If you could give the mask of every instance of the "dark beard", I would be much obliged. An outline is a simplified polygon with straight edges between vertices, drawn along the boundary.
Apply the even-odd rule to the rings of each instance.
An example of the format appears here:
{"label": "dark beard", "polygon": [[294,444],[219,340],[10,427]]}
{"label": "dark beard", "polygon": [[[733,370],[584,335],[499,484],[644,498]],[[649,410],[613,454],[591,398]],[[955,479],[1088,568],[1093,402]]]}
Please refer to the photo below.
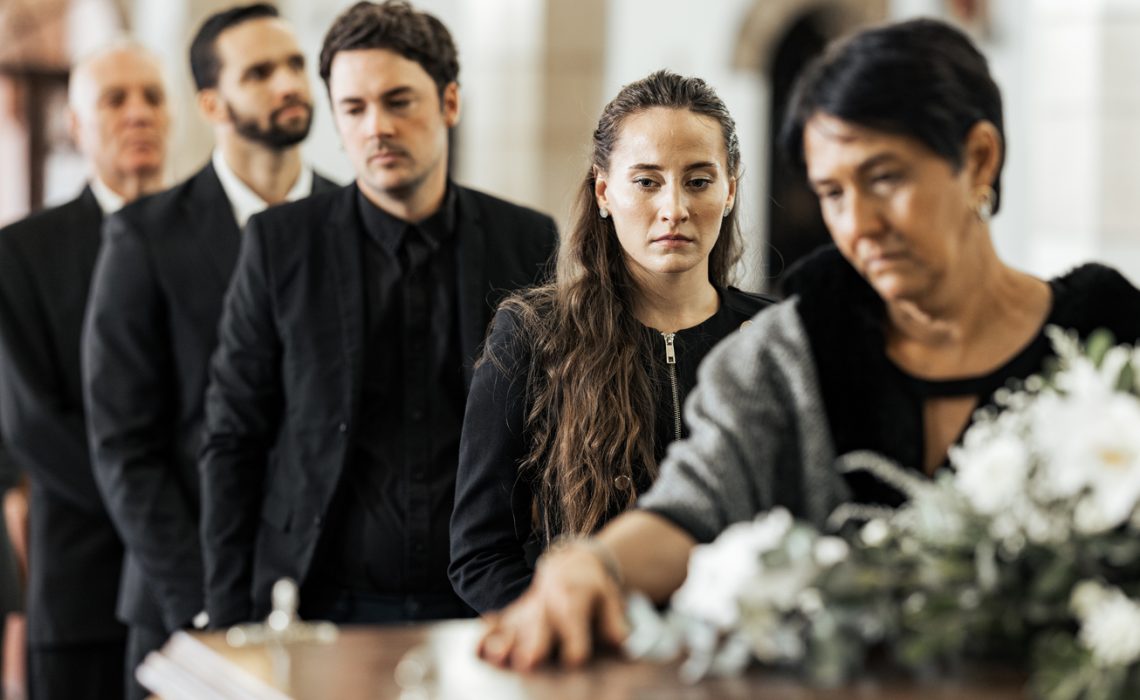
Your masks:
{"label": "dark beard", "polygon": [[[307,137],[312,121],[312,107],[306,102],[289,102],[270,113],[268,128],[262,128],[255,118],[245,118],[235,112],[230,104],[226,105],[227,112],[236,132],[249,141],[255,142],[274,150],[283,150],[299,143]],[[277,115],[286,109],[298,105],[305,106],[308,110],[308,116],[300,128],[287,128],[277,125]]]}

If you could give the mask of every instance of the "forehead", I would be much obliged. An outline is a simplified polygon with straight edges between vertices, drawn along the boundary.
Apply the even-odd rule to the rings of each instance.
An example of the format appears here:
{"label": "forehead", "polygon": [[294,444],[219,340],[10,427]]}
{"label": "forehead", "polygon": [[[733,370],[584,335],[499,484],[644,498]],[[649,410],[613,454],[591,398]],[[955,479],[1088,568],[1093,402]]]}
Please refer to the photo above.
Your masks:
{"label": "forehead", "polygon": [[726,165],[727,153],[723,135],[718,121],[710,116],[698,114],[686,109],[655,107],[632,115],[624,119],[620,127],[612,158],[619,167],[623,163],[649,163],[660,164],[708,161]]}
{"label": "forehead", "polygon": [[220,62],[222,72],[232,68],[240,68],[269,60],[279,60],[301,51],[295,36],[287,23],[279,18],[267,17],[248,20],[225,30],[215,40],[215,52]]}
{"label": "forehead", "polygon": [[341,98],[374,96],[400,88],[410,88],[414,90],[435,90],[435,83],[423,67],[416,62],[388,49],[364,49],[336,52],[330,67],[329,90],[334,101]]}
{"label": "forehead", "polygon": [[809,179],[815,180],[829,177],[839,169],[846,167],[857,167],[866,160],[883,155],[912,158],[922,156],[935,157],[925,147],[910,137],[877,130],[849,122],[829,114],[817,113],[805,123],[803,134],[804,153]]}
{"label": "forehead", "polygon": [[110,87],[124,87],[161,85],[162,80],[161,71],[156,58],[141,50],[125,49],[107,54],[92,61],[81,74],[81,80],[87,81],[97,94]]}

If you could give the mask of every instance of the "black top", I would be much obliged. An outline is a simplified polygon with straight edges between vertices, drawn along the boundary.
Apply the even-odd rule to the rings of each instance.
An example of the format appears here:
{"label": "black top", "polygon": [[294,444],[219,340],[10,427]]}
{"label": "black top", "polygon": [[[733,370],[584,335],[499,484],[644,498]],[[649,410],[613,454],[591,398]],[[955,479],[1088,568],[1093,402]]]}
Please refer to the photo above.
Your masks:
{"label": "black top", "polygon": [[[457,593],[479,613],[500,608],[515,599],[529,585],[535,560],[544,545],[533,521],[533,483],[519,477],[519,465],[530,449],[524,423],[527,410],[526,378],[531,352],[522,339],[517,317],[507,309],[498,310],[487,342],[501,362],[485,362],[475,370],[464,422],[457,479],[455,509],[451,520],[452,558],[449,575]],[[697,365],[713,346],[773,300],[730,288],[718,290],[721,302],[716,314],[698,325],[672,334],[674,365],[667,362],[666,335],[646,327],[642,338],[645,362],[656,393],[655,456],[660,462],[669,443],[676,438],[681,404],[696,383]],[[641,493],[651,485],[647,469],[636,476],[634,487]],[[688,434],[682,425],[681,436]]]}
{"label": "black top", "polygon": [[451,186],[440,210],[422,222],[411,224],[391,216],[359,194],[356,201],[361,215],[366,329],[360,415],[351,450],[319,548],[310,584],[316,587],[395,595],[452,592],[443,575],[449,559],[447,532],[453,493],[451,475],[457,460],[465,396],[458,326],[455,245],[456,196]]}
{"label": "black top", "polygon": [[[799,297],[799,310],[809,339],[836,454],[840,455],[857,450],[872,450],[922,474],[924,447],[923,404],[927,398],[976,395],[979,408],[993,404],[994,391],[1042,371],[1054,353],[1044,330],[1049,324],[1073,330],[1083,337],[1101,328],[1111,331],[1120,343],[1135,343],[1140,337],[1140,292],[1115,270],[1098,264],[1087,264],[1049,282],[1053,298],[1051,311],[1041,330],[1012,359],[987,374],[934,381],[911,376],[889,361],[885,346],[886,306],[870,285],[846,262],[834,247],[828,247],[806,259],[789,275],[784,290]],[[901,493],[863,472],[846,476],[854,502],[899,505],[904,499]]]}

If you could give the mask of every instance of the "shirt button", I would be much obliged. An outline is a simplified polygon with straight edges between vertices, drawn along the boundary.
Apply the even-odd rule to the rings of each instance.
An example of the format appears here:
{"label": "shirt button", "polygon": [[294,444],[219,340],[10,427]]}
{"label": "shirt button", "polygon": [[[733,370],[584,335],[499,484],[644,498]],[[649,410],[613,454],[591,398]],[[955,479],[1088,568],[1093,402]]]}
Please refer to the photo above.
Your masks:
{"label": "shirt button", "polygon": [[414,409],[411,413],[411,417],[413,421],[418,422],[424,419],[424,411],[419,409]]}
{"label": "shirt button", "polygon": [[347,431],[347,424],[343,422],[340,422],[337,427],[339,432],[344,433],[348,432]]}
{"label": "shirt button", "polygon": [[316,515],[318,516],[315,516],[313,521],[314,527],[315,527],[319,528],[322,524],[322,518],[320,515]]}

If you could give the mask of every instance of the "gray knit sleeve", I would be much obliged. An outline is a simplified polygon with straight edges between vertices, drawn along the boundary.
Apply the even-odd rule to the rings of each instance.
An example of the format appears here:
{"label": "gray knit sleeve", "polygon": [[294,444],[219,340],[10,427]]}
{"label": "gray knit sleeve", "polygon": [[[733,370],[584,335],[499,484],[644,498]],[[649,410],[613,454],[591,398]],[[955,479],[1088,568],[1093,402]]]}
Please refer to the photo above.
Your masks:
{"label": "gray knit sleeve", "polygon": [[669,519],[701,542],[711,541],[726,527],[780,505],[815,524],[822,524],[831,511],[846,498],[846,488],[833,467],[834,454],[808,339],[792,298],[760,313],[750,325],[726,339],[709,354],[698,370],[698,382],[685,404],[685,416],[691,436],[671,445],[654,486],[641,498],[637,506]]}

